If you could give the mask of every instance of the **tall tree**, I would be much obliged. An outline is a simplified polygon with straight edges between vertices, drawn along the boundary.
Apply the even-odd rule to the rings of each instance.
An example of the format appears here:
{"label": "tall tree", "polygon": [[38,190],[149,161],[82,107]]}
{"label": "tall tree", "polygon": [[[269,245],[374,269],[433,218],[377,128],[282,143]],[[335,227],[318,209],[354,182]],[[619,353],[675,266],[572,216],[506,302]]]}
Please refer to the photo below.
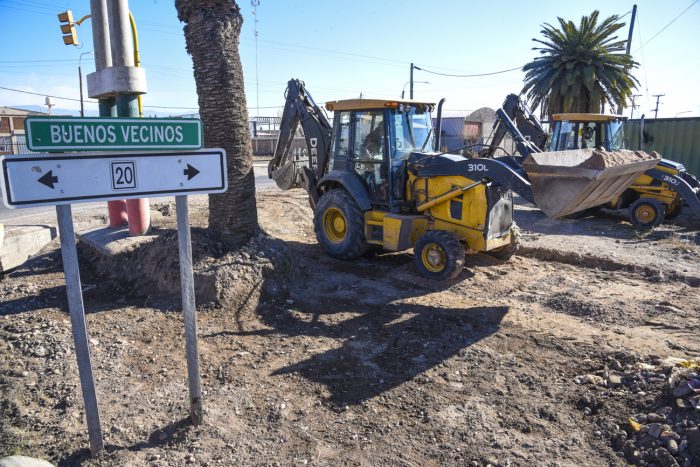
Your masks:
{"label": "tall tree", "polygon": [[595,10],[590,16],[583,16],[578,27],[572,22],[558,17],[559,29],[548,23],[543,24],[541,32],[545,39],[532,39],[544,47],[533,47],[541,54],[522,68],[526,73],[523,90],[533,109],[539,106],[543,117],[553,113],[564,112],[583,112],[596,113],[601,112],[607,102],[612,108],[622,104],[630,97],[638,82],[631,73],[631,69],[639,65],[625,51],[626,41],[615,36],[616,31],[625,26],[617,15],[610,16],[598,24],[599,11]]}
{"label": "tall tree", "polygon": [[187,49],[192,58],[201,119],[203,123],[205,147],[221,147],[227,151],[228,192],[209,196],[209,228],[228,244],[241,244],[254,235],[258,227],[255,197],[255,182],[252,160],[252,151],[243,75],[239,52],[239,37],[243,21],[239,8],[234,0],[174,0],[179,20],[185,23],[184,30]]}

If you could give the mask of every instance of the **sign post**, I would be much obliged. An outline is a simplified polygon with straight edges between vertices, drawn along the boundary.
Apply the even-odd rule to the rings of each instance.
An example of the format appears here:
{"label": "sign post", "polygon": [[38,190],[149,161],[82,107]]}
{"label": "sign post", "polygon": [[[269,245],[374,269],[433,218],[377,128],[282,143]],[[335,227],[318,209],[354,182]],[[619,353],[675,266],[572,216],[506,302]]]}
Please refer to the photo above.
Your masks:
{"label": "sign post", "polygon": [[5,205],[11,209],[52,205],[56,207],[71,323],[86,414],[91,451],[93,455],[99,454],[104,447],[88,342],[88,337],[70,203],[77,203],[113,199],[176,196],[179,255],[191,419],[194,424],[202,424],[203,415],[198,349],[194,285],[187,194],[225,193],[227,186],[226,155],[224,149],[204,149],[190,152],[134,152],[116,153],[112,152],[45,154],[13,156],[0,156],[0,184]]}
{"label": "sign post", "polygon": [[91,453],[95,457],[102,451],[104,447],[100,421],[99,409],[96,395],[89,348],[78,260],[71,209],[71,205],[57,205],[56,210],[60,239],[70,318],[79,374],[85,409]]}
{"label": "sign post", "polygon": [[194,283],[192,261],[192,254],[188,208],[188,196],[179,194],[176,199],[179,257],[183,313],[185,333],[185,346],[187,363],[191,418],[194,424],[198,425],[203,422],[203,412],[201,396],[201,388],[198,349]]}

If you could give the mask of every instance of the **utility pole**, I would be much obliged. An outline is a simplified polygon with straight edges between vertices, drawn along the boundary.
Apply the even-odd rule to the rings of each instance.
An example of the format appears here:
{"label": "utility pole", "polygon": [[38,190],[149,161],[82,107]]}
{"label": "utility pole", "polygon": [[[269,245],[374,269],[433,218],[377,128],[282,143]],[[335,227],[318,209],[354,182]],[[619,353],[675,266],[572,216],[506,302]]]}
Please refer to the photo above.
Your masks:
{"label": "utility pole", "polygon": [[94,54],[90,51],[88,52],[84,52],[80,54],[79,59],[79,65],[78,69],[79,73],[79,80],[80,102],[80,116],[84,118],[84,108],[83,87],[82,70],[81,66],[82,56],[89,54]]}
{"label": "utility pole", "polygon": [[260,4],[260,0],[251,0],[251,4],[253,8],[254,22],[255,53],[255,65],[256,87],[256,126],[257,124],[257,120],[259,116],[259,90],[258,67],[258,38],[259,32],[257,28],[258,22],[257,12],[257,8]]}
{"label": "utility pole", "polygon": [[[626,54],[630,56],[631,48],[631,42],[632,42],[634,26],[636,18],[637,8],[637,4],[633,5],[629,30],[628,37],[626,44]],[[623,107],[622,103],[620,103],[617,110],[618,115],[622,114]],[[634,106],[631,111],[633,112]],[[634,98],[633,100],[633,105],[634,105]]]}
{"label": "utility pole", "polygon": [[657,118],[660,101],[660,97],[664,97],[665,95],[666,94],[662,94],[658,95],[653,95],[653,97],[656,97],[656,106],[654,110],[655,114],[654,120],[655,119]]}
{"label": "utility pole", "polygon": [[259,85],[258,62],[258,38],[259,32],[257,27],[258,25],[257,8],[260,4],[260,0],[251,0],[251,4],[253,8],[254,22],[255,52],[255,68],[256,90],[256,115],[253,128],[254,128],[253,140],[254,144],[254,154],[258,154],[258,138],[259,110]]}
{"label": "utility pole", "polygon": [[641,97],[643,95],[632,95],[631,98],[631,106],[630,119],[634,118],[633,117],[634,109],[640,106],[638,105],[636,105],[635,102],[637,97]]}
{"label": "utility pole", "polygon": [[46,107],[47,106],[48,110],[48,114],[50,117],[51,113],[51,110],[55,105],[52,100],[51,97],[47,96],[46,95],[45,102]]}
{"label": "utility pole", "polygon": [[414,97],[414,65],[412,62],[410,65],[410,99],[412,100]]}

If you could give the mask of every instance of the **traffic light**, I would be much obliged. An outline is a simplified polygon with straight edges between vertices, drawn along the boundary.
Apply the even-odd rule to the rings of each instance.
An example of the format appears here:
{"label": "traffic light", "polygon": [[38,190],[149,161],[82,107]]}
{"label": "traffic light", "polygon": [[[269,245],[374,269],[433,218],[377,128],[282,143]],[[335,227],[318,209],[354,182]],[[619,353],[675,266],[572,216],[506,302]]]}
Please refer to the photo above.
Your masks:
{"label": "traffic light", "polygon": [[73,15],[71,10],[64,11],[66,12],[58,14],[58,18],[61,23],[60,27],[63,35],[64,45],[79,45],[76,30],[75,28],[76,24],[73,20]]}

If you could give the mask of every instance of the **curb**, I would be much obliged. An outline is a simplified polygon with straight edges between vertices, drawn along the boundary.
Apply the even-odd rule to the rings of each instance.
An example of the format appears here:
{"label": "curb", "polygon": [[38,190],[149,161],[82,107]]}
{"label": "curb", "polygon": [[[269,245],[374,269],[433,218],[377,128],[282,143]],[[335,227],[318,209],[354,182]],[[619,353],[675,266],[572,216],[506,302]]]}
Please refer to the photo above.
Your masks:
{"label": "curb", "polygon": [[31,257],[37,253],[47,244],[57,237],[57,231],[55,227],[50,225],[28,225],[8,228],[4,236],[4,240],[0,249],[0,273],[4,273],[21,265]]}

